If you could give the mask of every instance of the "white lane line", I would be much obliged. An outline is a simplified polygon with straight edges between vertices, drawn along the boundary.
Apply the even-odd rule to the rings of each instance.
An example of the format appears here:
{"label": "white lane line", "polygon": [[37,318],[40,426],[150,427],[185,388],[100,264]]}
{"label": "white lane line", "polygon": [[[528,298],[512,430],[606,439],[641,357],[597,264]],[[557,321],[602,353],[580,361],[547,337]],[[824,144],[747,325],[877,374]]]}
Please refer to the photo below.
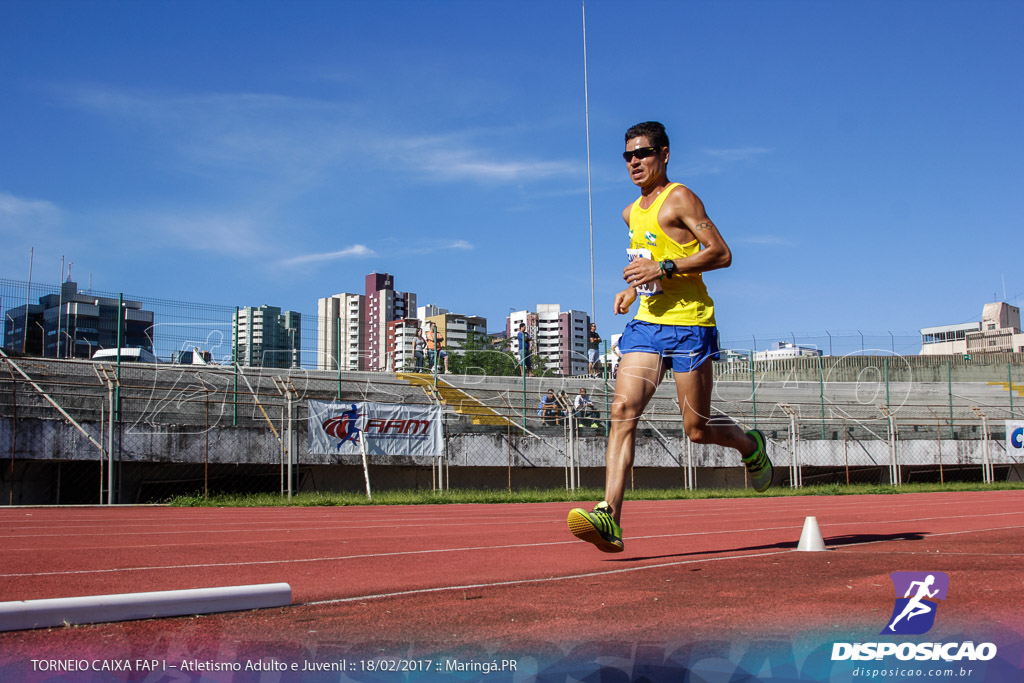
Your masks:
{"label": "white lane line", "polygon": [[[20,534],[0,537],[0,539],[25,539],[99,536],[104,538],[138,536],[258,533],[262,534],[274,532],[344,531],[383,528],[397,531],[427,527],[441,530],[460,527],[479,527],[483,525],[480,521],[468,521],[455,524],[424,523],[399,525],[391,523],[384,523],[369,525],[356,522],[349,522],[311,527],[259,528],[219,529],[192,529],[180,530],[181,524],[173,525],[179,530],[165,531],[111,532],[83,533],[73,532],[54,534]],[[516,524],[552,524],[552,518],[531,520],[516,520]],[[494,525],[507,525],[507,522],[494,521]]]}
{"label": "white lane line", "polygon": [[[428,524],[418,523],[410,524],[423,516],[423,511],[409,512],[394,518],[377,514],[369,518],[352,518],[341,520],[336,516],[324,513],[297,516],[293,518],[234,522],[215,517],[146,523],[124,524],[115,518],[79,524],[54,524],[51,519],[46,527],[36,526],[26,532],[0,535],[0,539],[52,538],[71,535],[78,536],[101,535],[108,538],[135,535],[202,533],[243,533],[265,524],[295,523],[286,528],[260,529],[267,532],[299,530],[301,524],[317,525],[315,529],[324,529],[319,520],[330,519],[332,528],[399,528],[479,526],[480,510],[471,510],[468,515],[447,516]],[[774,514],[790,512],[803,513],[811,503],[825,502],[818,499],[805,497],[729,499],[728,503],[705,506],[697,510],[675,510],[666,514],[665,510],[637,509],[629,512],[631,521],[656,516],[660,521],[681,519],[736,516],[743,517],[745,513],[734,508],[737,502],[773,502],[786,503],[772,510]],[[849,510],[862,510],[865,504],[860,496],[849,496],[849,500],[833,501],[823,513],[819,508],[818,516]],[[547,523],[551,521],[550,513],[533,512],[527,507],[528,516],[523,514],[516,519],[523,523]],[[195,529],[196,522],[241,527],[184,531],[164,531],[168,528],[176,529],[186,522]],[[887,495],[893,501],[887,501],[886,510],[921,506],[919,501],[898,501],[901,496]],[[700,501],[667,500],[663,501],[634,500],[628,502],[631,508],[638,504],[704,503]],[[965,500],[929,501],[929,507],[956,505],[963,507]],[[123,532],[110,530],[111,524],[121,529],[135,527],[155,527],[154,531]],[[67,533],[40,534],[33,531],[67,528]],[[973,500],[969,503],[1004,502],[993,497],[982,501]],[[101,531],[91,534],[81,532],[90,527]],[[348,508],[345,512],[367,512]],[[468,516],[471,521],[456,521]],[[542,503],[537,506],[549,506],[553,504]],[[11,520],[21,524],[26,520]]]}
{"label": "white lane line", "polygon": [[[981,529],[963,530],[928,534],[928,538],[935,538],[945,536],[951,536],[1001,530],[1024,529],[1024,526],[1009,526],[1005,527],[997,527]],[[986,556],[991,557],[1024,555],[1024,553],[966,553],[931,551],[903,553],[899,554],[932,554],[944,556],[949,555],[956,555],[960,554]],[[859,543],[849,544],[849,546],[860,545],[869,545],[897,539],[881,539]],[[837,550],[845,550],[841,545],[835,548]],[[859,551],[865,554],[879,554],[877,553],[869,553],[865,551]]]}
{"label": "white lane line", "polygon": [[301,603],[296,603],[292,606],[313,606],[363,601],[377,599],[460,590],[488,588],[552,582],[597,577],[698,563],[769,556],[793,552],[789,550],[770,552],[676,561],[672,562],[614,569],[598,572],[592,572],[561,576],[501,581],[497,582],[436,587],[324,600]]}
{"label": "white lane line", "polygon": [[[76,537],[100,536],[104,538],[138,536],[169,535],[226,534],[241,534],[256,531],[260,533],[283,532],[287,533],[312,530],[293,527],[267,529],[253,529],[249,528],[197,530],[193,529],[153,532],[46,534],[0,536],[0,539],[13,539],[58,538],[72,535]],[[452,524],[436,523],[403,524],[400,526],[394,523],[361,524],[353,520],[327,526],[321,525],[316,527],[315,531],[343,531],[351,529],[370,529],[385,528],[398,532],[405,529],[416,529],[426,527],[443,530],[464,527],[482,528],[488,524],[479,520]],[[828,526],[845,525],[884,524],[919,521],[926,521],[1012,515],[1024,515],[1024,510],[1016,511],[908,519],[872,520],[863,519],[847,522],[829,522]],[[681,516],[658,516],[663,526],[676,519],[693,516],[706,519],[708,515],[688,514]],[[554,520],[546,517],[534,519],[517,519],[518,524],[551,524]],[[660,538],[691,534],[667,534],[635,537],[635,539],[648,538]],[[838,511],[834,510],[818,511],[818,516],[824,519]],[[505,525],[505,521],[494,521],[493,525]],[[632,520],[645,515],[631,515]]]}
{"label": "white lane line", "polygon": [[[255,560],[240,562],[202,563],[191,564],[71,570],[66,571],[9,573],[0,574],[0,578],[21,578],[66,575],[105,574],[124,572],[153,571],[226,567],[239,567],[338,561],[465,552],[504,550],[578,544],[578,539],[522,544],[510,544],[491,546],[474,546],[454,548],[441,548],[339,556],[304,558],[290,558],[275,560]],[[733,534],[744,534],[801,529],[801,524],[786,526],[675,533],[630,537],[634,541],[656,539]],[[996,513],[994,514],[884,521],[878,523],[903,523],[949,519],[962,519],[978,517],[991,517],[1024,513]],[[928,537],[996,530],[1023,528],[1018,526],[976,530],[964,530],[955,532],[929,533]],[[844,526],[861,526],[862,523],[852,522],[827,524],[828,528]],[[899,539],[882,539],[852,544],[846,546],[883,542]],[[714,554],[715,550],[706,550],[706,554]]]}

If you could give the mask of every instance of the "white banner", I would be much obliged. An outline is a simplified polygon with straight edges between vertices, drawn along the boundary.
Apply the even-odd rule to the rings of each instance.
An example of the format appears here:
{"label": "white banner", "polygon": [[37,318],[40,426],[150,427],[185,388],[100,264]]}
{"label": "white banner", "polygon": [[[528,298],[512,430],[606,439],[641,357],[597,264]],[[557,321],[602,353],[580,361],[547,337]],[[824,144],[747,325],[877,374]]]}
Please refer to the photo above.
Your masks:
{"label": "white banner", "polygon": [[439,406],[410,405],[360,402],[331,403],[309,400],[308,452],[312,454],[362,454],[369,455],[403,455],[439,457],[443,455],[443,409]]}
{"label": "white banner", "polygon": [[1019,458],[1024,457],[1024,421],[1018,421],[1006,420],[1006,450],[1007,454]]}

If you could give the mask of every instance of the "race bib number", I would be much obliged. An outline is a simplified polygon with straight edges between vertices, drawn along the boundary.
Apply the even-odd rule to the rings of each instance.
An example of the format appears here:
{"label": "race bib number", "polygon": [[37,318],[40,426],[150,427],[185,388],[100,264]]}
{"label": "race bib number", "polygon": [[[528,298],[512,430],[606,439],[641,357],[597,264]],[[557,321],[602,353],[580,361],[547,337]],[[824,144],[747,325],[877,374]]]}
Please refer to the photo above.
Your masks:
{"label": "race bib number", "polygon": [[[658,294],[663,291],[660,281],[656,281],[642,285],[636,287],[637,294],[641,296],[650,296]],[[650,250],[643,248],[637,248],[635,249],[627,249],[627,253],[628,261],[631,262],[637,258],[653,259]]]}

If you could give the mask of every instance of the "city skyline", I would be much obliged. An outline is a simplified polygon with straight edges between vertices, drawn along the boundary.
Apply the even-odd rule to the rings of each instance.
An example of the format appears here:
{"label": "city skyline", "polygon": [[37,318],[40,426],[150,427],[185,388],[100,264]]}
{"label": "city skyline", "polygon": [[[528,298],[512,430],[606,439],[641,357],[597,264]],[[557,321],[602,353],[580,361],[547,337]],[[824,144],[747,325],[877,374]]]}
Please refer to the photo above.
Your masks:
{"label": "city skyline", "polygon": [[[785,343],[819,349],[826,355],[851,355],[872,354],[918,355],[921,349],[922,331],[875,330],[864,328],[860,330],[821,330],[801,333],[763,334],[756,332],[746,337],[722,337],[723,347],[739,351],[766,350],[774,344]],[[184,311],[206,309],[219,312],[222,318],[215,324],[229,332],[235,305],[229,304],[170,299],[168,293],[151,294],[131,291],[115,292],[93,289],[94,295],[116,297],[120,294],[158,310],[162,304]],[[257,304],[253,302],[238,304],[238,308],[268,306],[295,311],[305,321],[313,321],[303,330],[303,344],[300,348],[304,356],[303,367],[313,367],[318,363],[311,356],[318,348],[317,335],[312,333],[320,328],[320,316],[316,306],[298,307],[276,301]],[[24,305],[24,288],[27,282],[11,279],[0,279],[0,303],[5,311]],[[530,309],[505,307],[506,314],[497,320],[487,319],[488,335],[503,334],[510,315],[524,311],[534,312],[540,307],[555,305],[566,311],[573,310],[553,301]],[[161,321],[158,311],[156,324],[159,328],[162,323],[176,333],[179,327],[189,328],[187,313],[176,312],[168,316],[173,322]],[[34,281],[32,285],[32,301],[45,294],[58,292],[58,287],[49,283]],[[214,334],[207,345],[222,348],[230,345],[230,333],[221,338]],[[421,308],[435,306],[453,313],[475,318],[468,312],[448,310],[440,299],[416,307]],[[614,327],[605,330],[599,329],[606,341],[622,330]],[[979,304],[975,322],[980,322],[983,305]],[[173,352],[187,351],[187,348],[174,348]],[[80,282],[79,291],[88,291]],[[160,344],[159,335],[155,335],[156,344]],[[397,274],[383,273],[396,279]],[[203,346],[202,340],[196,337],[199,346]],[[12,296],[14,289],[21,293]],[[417,317],[414,309],[410,317]],[[358,279],[366,276],[352,275]],[[328,298],[345,292],[337,292]],[[410,292],[420,298],[419,293]]]}
{"label": "city skyline", "polygon": [[[706,275],[723,339],[785,339],[873,330],[900,332],[976,319],[981,305],[998,297],[1018,306],[1024,285],[1014,248],[1024,201],[1015,187],[1024,163],[1017,47],[1024,6],[1014,2],[804,2],[656,3],[651,9],[671,40],[623,35],[630,4],[598,0],[586,4],[588,97],[585,102],[582,16],[580,3],[247,3],[243,12],[235,2],[14,2],[0,8],[0,124],[7,133],[0,159],[0,272],[25,280],[30,247],[36,246],[36,281],[54,281],[62,255],[74,263],[74,278],[102,290],[128,289],[198,301],[278,305],[309,313],[317,296],[344,290],[350,272],[391,271],[424,300],[497,322],[507,311],[551,303],[591,313],[605,334],[625,324],[609,310],[623,267],[626,235],[620,212],[636,195],[621,160],[623,130],[640,120],[663,120],[671,138],[670,178],[694,188],[732,248],[733,266]],[[591,224],[595,286],[591,289]],[[882,334],[873,347],[890,347]]]}

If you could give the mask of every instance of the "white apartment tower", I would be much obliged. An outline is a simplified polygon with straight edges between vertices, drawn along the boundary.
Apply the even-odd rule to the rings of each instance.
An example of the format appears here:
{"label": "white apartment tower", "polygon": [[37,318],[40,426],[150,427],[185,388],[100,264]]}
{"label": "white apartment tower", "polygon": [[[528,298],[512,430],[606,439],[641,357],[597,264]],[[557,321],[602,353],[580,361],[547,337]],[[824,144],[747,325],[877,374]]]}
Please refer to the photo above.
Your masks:
{"label": "white apartment tower", "polygon": [[360,347],[363,329],[365,325],[363,295],[343,293],[318,300],[318,317],[317,368],[323,370],[339,370],[339,362],[341,370],[352,371],[360,370]]}
{"label": "white apartment tower", "polygon": [[518,344],[517,335],[519,323],[524,323],[533,340],[532,353],[542,356],[547,367],[564,376],[586,374],[588,369],[587,356],[587,332],[589,328],[589,316],[586,312],[574,310],[561,311],[559,304],[539,304],[535,313],[524,310],[511,313],[507,319],[507,331],[511,344],[511,350],[518,355]]}
{"label": "white apartment tower", "polygon": [[330,370],[342,369],[348,371],[366,370],[381,371],[388,369],[388,322],[407,318],[416,308],[416,294],[394,291],[393,276],[385,273],[373,273],[365,277],[365,291],[363,295],[344,293],[318,300],[318,369]]}

